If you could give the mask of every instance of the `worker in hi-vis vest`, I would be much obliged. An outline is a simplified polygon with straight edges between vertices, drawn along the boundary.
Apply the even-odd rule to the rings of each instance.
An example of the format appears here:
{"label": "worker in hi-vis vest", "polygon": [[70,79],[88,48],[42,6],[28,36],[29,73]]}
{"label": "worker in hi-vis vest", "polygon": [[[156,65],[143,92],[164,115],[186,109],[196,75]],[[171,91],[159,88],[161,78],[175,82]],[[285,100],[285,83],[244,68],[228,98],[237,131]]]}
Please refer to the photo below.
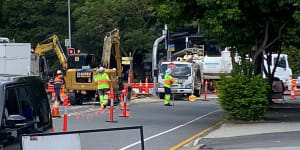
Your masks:
{"label": "worker in hi-vis vest", "polygon": [[166,73],[164,77],[164,81],[165,97],[164,95],[165,100],[164,102],[165,106],[173,106],[170,104],[171,92],[171,86],[174,82],[177,83],[178,83],[178,81],[174,79],[171,75],[171,71],[172,73],[171,69],[168,68],[166,71]]}
{"label": "worker in hi-vis vest", "polygon": [[103,108],[107,105],[108,101],[108,96],[107,92],[109,91],[110,87],[109,81],[110,81],[108,74],[104,72],[104,68],[102,67],[100,67],[98,71],[98,73],[96,77],[94,79],[95,82],[97,82],[98,96],[99,96],[101,108]]}
{"label": "worker in hi-vis vest", "polygon": [[54,87],[56,99],[59,103],[63,103],[62,102],[60,95],[61,87],[63,84],[64,83],[63,74],[61,70],[57,70],[57,74],[55,78],[54,79]]}

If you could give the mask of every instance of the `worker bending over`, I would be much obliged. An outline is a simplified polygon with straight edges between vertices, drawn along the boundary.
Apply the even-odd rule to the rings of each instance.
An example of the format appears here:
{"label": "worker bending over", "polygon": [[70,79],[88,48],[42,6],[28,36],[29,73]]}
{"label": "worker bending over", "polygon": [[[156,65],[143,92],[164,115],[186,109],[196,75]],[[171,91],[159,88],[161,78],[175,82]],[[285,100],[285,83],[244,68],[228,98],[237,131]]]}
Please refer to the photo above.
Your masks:
{"label": "worker bending over", "polygon": [[102,109],[107,105],[108,101],[108,96],[107,92],[109,91],[109,82],[110,80],[108,74],[104,72],[104,68],[102,67],[100,67],[98,71],[98,73],[94,80],[95,80],[96,83],[97,81],[98,87],[97,85],[98,93],[100,100],[101,109]]}
{"label": "worker bending over", "polygon": [[164,77],[164,81],[165,97],[164,95],[165,100],[164,102],[165,106],[173,106],[170,104],[171,90],[171,86],[174,82],[178,83],[178,81],[173,78],[171,74],[172,70],[171,72],[171,69],[168,68],[166,71],[166,73]]}

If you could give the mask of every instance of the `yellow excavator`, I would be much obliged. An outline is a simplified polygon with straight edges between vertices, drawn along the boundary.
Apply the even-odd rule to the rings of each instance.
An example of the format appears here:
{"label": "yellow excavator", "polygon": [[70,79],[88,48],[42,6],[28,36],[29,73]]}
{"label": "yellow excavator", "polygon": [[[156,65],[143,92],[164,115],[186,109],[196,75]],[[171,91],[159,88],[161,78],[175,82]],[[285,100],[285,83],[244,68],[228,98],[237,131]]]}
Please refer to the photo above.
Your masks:
{"label": "yellow excavator", "polygon": [[34,54],[40,58],[40,75],[42,75],[42,79],[48,79],[44,77],[48,74],[47,64],[45,60],[45,55],[50,51],[54,51],[58,59],[62,70],[64,74],[65,85],[66,93],[68,94],[70,103],[73,104],[81,104],[83,100],[88,99],[94,96],[97,85],[93,80],[93,76],[97,74],[97,65],[95,56],[92,54],[81,53],[73,54],[68,54],[67,58],[62,48],[57,35],[52,35],[52,36],[41,42],[37,44],[36,48],[33,51]]}
{"label": "yellow excavator", "polygon": [[[97,83],[93,81],[93,77],[98,74],[98,67],[95,56],[91,54],[82,53],[70,54],[66,57],[66,56],[62,48],[57,35],[52,35],[52,36],[41,42],[37,44],[36,48],[33,50],[33,54],[37,56],[39,59],[40,74],[43,80],[47,80],[48,74],[48,69],[46,61],[45,56],[47,52],[54,51],[56,54],[60,63],[62,71],[64,72],[64,76],[66,93],[68,94],[69,100],[72,105],[77,104],[82,104],[83,101],[88,100],[94,97],[97,89]],[[113,31],[107,33],[104,39],[104,43],[102,55],[101,66],[103,66],[113,82],[115,93],[120,93],[121,83],[121,71],[120,46],[120,38],[118,29],[114,29]],[[115,58],[117,69],[110,69],[110,64],[111,52],[114,47]]]}

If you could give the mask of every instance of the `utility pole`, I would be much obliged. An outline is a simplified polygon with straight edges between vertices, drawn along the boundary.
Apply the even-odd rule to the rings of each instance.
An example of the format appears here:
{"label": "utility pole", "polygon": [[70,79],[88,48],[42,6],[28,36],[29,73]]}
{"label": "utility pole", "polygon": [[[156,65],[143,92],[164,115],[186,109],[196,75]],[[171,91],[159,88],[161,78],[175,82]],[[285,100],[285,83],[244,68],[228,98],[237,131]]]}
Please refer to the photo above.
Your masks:
{"label": "utility pole", "polygon": [[73,47],[71,45],[71,27],[70,14],[70,0],[68,0],[68,19],[69,33],[69,48]]}

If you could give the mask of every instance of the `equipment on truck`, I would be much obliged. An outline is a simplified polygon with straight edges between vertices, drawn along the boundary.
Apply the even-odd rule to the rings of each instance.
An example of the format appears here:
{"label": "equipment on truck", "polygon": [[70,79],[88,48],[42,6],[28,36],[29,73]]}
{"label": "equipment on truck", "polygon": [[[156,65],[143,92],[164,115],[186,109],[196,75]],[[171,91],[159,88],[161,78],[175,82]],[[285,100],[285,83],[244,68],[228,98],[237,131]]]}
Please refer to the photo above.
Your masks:
{"label": "equipment on truck", "polygon": [[84,99],[89,99],[93,97],[97,88],[97,84],[93,80],[93,76],[97,74],[97,70],[96,59],[93,54],[79,53],[81,54],[69,54],[67,58],[56,35],[52,35],[52,36],[48,38],[40,43],[39,42],[33,52],[38,58],[42,58],[40,65],[41,69],[40,74],[44,74],[46,76],[48,73],[48,69],[45,57],[46,53],[53,50],[56,54],[60,63],[62,71],[64,72],[65,88],[69,98],[70,104],[81,104]]}

